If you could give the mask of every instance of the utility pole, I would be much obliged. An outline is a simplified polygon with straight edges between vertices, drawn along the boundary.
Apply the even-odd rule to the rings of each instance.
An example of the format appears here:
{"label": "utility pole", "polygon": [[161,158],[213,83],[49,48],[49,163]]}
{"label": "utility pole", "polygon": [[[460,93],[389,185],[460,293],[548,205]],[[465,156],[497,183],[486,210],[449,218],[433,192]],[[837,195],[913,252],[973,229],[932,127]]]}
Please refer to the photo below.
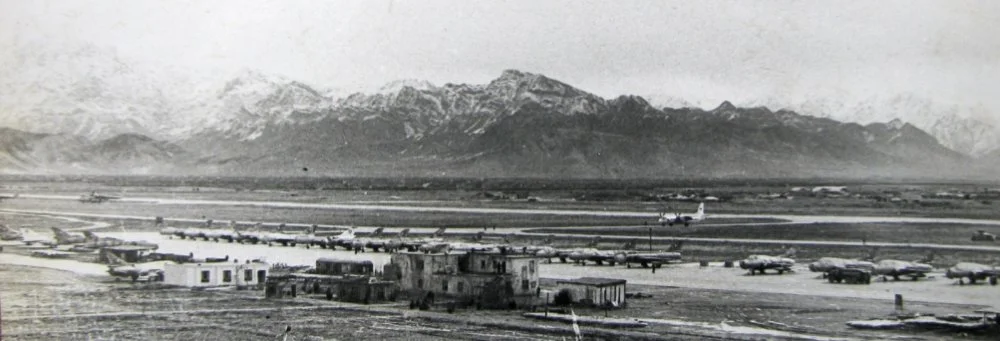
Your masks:
{"label": "utility pole", "polygon": [[652,251],[652,227],[650,227],[648,228],[649,236],[649,251]]}

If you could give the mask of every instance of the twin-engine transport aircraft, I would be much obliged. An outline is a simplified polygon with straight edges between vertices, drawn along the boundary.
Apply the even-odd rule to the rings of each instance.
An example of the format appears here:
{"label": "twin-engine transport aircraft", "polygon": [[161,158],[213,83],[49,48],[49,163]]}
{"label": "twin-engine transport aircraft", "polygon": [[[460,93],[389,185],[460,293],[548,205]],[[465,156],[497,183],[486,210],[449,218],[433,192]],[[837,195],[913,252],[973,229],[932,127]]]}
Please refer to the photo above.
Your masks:
{"label": "twin-engine transport aircraft", "polygon": [[675,213],[672,215],[664,212],[659,215],[658,222],[663,226],[672,226],[675,224],[682,224],[687,227],[691,223],[699,222],[705,219],[704,208],[704,203],[700,203],[696,213],[683,215],[679,213]]}

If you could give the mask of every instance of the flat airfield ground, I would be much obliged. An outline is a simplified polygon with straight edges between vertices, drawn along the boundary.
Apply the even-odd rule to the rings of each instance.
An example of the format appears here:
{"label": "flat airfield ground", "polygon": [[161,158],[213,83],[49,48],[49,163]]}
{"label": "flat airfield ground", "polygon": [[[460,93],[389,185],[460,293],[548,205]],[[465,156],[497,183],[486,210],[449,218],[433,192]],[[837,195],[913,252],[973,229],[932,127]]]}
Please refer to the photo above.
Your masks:
{"label": "flat airfield ground", "polygon": [[[407,318],[398,313],[407,309],[372,310],[376,318],[368,320],[355,310],[309,308],[302,310],[283,309],[320,303],[298,301],[274,303],[244,292],[197,292],[169,289],[137,290],[85,276],[67,276],[65,272],[0,264],[0,280],[3,284],[3,334],[13,339],[77,339],[95,335],[131,339],[273,339],[281,323],[266,325],[269,320],[295,325],[295,330],[329,339],[354,339],[358,330],[379,339],[544,339],[565,336],[566,326],[550,325],[559,332],[517,328],[524,320],[507,312],[481,312],[462,314],[512,322],[504,335],[496,335],[498,328],[459,322],[446,313],[430,318],[414,311]],[[745,334],[729,333],[719,320],[738,327],[763,328],[765,339],[798,338],[807,335],[879,339],[897,338],[930,339],[957,336],[952,334],[901,332],[859,332],[842,325],[848,320],[883,316],[891,311],[891,294],[900,289],[907,293],[909,310],[941,314],[966,313],[1000,298],[1000,288],[986,286],[958,287],[937,275],[930,281],[915,283],[874,283],[870,288],[853,290],[850,286],[832,286],[801,269],[795,276],[751,278],[717,265],[700,270],[689,264],[658,269],[656,278],[648,270],[557,264],[547,267],[556,278],[592,276],[629,278],[631,289],[654,294],[654,299],[635,299],[629,309],[608,312],[612,315],[664,320],[641,332],[701,339],[706,337],[747,338]],[[0,209],[30,210],[192,218],[208,217],[217,221],[238,220],[409,227],[470,227],[469,232],[496,225],[500,234],[515,230],[506,227],[561,227],[543,233],[571,233],[646,237],[649,229],[633,218],[587,216],[429,213],[189,205],[157,205],[128,202],[85,204],[72,200],[21,198],[0,203]],[[868,241],[915,242],[926,240],[947,244],[980,245],[966,241],[974,229],[989,229],[994,225],[912,224],[808,224],[804,226],[776,224],[764,215],[758,219],[713,222],[686,228],[654,228],[657,236],[847,240],[863,235]],[[625,202],[548,202],[536,203],[438,199],[427,204],[403,194],[375,193],[375,203],[471,207],[538,208],[618,210],[658,212],[658,206]],[[191,302],[192,307],[258,307],[282,311],[274,314],[233,310],[178,319],[174,314],[161,315],[148,324],[142,318],[108,316],[67,318],[29,318],[27,314],[67,315],[63,311],[141,311],[145,306],[176,310],[172,302]],[[110,226],[95,226],[97,232],[150,231],[151,223],[125,220],[48,217],[0,212],[0,223],[39,230],[52,226],[86,228],[102,222]],[[709,246],[727,254],[770,253],[781,251],[774,246],[722,245]],[[256,192],[195,193],[202,199],[258,200]],[[939,291],[955,295],[955,290],[965,290],[954,303],[926,303],[918,299]],[[269,191],[270,200],[301,202],[328,202],[329,198],[308,198]],[[921,212],[922,216],[982,216],[982,203],[969,203],[971,214],[947,215],[948,209]],[[898,215],[902,210],[871,207],[858,210],[873,215]],[[308,321],[320,311],[331,316],[326,326],[313,328]],[[701,246],[687,244],[684,253],[710,257]],[[760,210],[799,214],[816,208],[798,206],[788,209]],[[16,302],[14,327],[23,329],[10,330],[8,302]],[[949,262],[965,260],[961,252],[939,254]],[[41,306],[26,301],[44,299],[47,289],[54,302]],[[819,211],[851,210],[846,202]],[[824,255],[807,247],[798,252],[816,258]],[[749,211],[751,206],[727,206],[727,212]],[[560,240],[559,246],[573,246],[579,239]],[[170,192],[171,197],[188,198],[186,191]],[[835,295],[808,295],[810,290],[821,290]],[[141,195],[155,197],[164,193],[150,190]],[[706,325],[679,327],[677,321]],[[601,315],[605,312],[584,310],[580,314]],[[781,285],[797,288],[782,294]],[[99,330],[110,330],[110,334],[94,334]],[[687,274],[671,280],[671,274]],[[691,207],[679,211],[694,212]]]}

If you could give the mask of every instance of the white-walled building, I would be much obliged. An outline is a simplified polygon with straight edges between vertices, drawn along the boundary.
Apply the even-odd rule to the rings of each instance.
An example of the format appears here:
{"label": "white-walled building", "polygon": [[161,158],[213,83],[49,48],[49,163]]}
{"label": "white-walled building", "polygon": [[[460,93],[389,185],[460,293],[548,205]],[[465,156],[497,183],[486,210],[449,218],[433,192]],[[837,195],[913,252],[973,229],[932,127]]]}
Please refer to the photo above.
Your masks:
{"label": "white-walled building", "polygon": [[164,271],[164,284],[191,287],[240,286],[252,286],[261,285],[266,281],[267,273],[270,267],[267,263],[259,262],[247,262],[243,263],[231,262],[214,262],[210,263],[196,263],[166,264]]}

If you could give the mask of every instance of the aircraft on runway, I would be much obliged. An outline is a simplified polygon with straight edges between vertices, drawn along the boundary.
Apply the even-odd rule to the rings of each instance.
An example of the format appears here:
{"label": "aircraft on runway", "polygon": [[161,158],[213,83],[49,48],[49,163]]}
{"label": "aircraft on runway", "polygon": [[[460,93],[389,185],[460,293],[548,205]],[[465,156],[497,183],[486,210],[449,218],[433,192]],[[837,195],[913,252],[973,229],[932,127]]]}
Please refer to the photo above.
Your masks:
{"label": "aircraft on runway", "polygon": [[102,203],[111,200],[116,200],[121,199],[121,197],[104,195],[96,194],[96,192],[91,192],[89,195],[85,194],[81,195],[78,201],[85,203]]}
{"label": "aircraft on runway", "polygon": [[15,193],[17,194],[9,195],[0,195],[0,202],[2,202],[4,200],[10,199],[14,199],[19,197],[19,193]]}
{"label": "aircraft on runway", "polygon": [[573,250],[566,256],[569,260],[585,266],[587,261],[591,261],[598,265],[603,265],[605,262],[612,266],[619,262],[623,262],[628,254],[636,253],[637,252],[631,251],[635,246],[634,242],[626,242],[619,250],[601,250],[594,248],[582,248]]}
{"label": "aircraft on runway", "polygon": [[682,224],[687,227],[691,223],[699,222],[705,219],[704,208],[704,204],[702,201],[699,205],[696,213],[692,214],[683,215],[679,213],[675,213],[671,215],[666,212],[662,212],[659,216],[658,221],[662,226],[672,226],[675,224]]}
{"label": "aircraft on runway", "polygon": [[175,262],[169,261],[157,261],[142,263],[129,263],[109,252],[107,256],[109,260],[108,273],[118,280],[122,278],[128,278],[135,282],[141,277],[147,277],[150,281],[154,278],[158,277],[163,273],[166,264],[172,264]]}
{"label": "aircraft on runway", "polygon": [[1000,276],[1000,270],[993,266],[974,263],[962,262],[964,263],[959,263],[947,270],[945,276],[950,279],[959,279],[959,284],[965,284],[964,279],[968,279],[969,284],[974,284],[980,280],[988,280],[991,285],[998,285],[998,276]]}
{"label": "aircraft on runway", "polygon": [[749,270],[751,276],[756,275],[756,273],[765,274],[767,269],[773,269],[777,270],[778,274],[782,274],[787,271],[791,271],[791,267],[795,264],[795,260],[787,257],[781,256],[751,255],[739,263],[741,268],[744,269]]}

